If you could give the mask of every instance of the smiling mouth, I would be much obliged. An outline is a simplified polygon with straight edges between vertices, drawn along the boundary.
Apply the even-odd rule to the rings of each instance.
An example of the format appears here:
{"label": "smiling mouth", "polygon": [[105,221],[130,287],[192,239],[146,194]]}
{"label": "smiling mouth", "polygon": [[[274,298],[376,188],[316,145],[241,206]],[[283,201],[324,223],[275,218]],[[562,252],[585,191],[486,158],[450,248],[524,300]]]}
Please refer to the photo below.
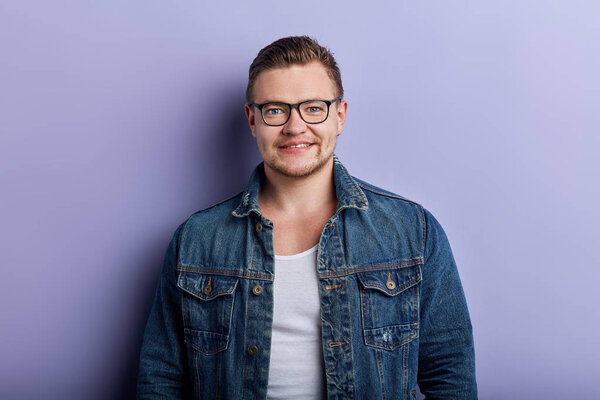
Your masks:
{"label": "smiling mouth", "polygon": [[303,148],[311,146],[313,144],[300,144],[296,145],[286,146],[281,146],[281,148],[286,149]]}

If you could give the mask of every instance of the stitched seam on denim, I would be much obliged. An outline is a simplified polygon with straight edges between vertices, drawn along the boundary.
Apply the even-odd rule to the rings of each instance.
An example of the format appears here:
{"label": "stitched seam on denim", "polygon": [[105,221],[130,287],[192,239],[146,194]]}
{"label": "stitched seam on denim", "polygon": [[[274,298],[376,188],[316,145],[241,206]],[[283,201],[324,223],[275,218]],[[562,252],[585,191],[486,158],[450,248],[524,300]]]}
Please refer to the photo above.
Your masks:
{"label": "stitched seam on denim", "polygon": [[[322,319],[327,322],[331,329],[344,338],[347,344],[351,346],[344,348],[339,352],[339,356],[334,358],[334,362],[332,364],[330,369],[326,369],[326,373],[331,379],[335,384],[335,379],[330,375],[329,371],[336,371],[336,367],[339,361],[345,356],[348,351],[350,352],[350,357],[352,357],[351,344],[352,342],[329,320],[323,316]],[[334,385],[348,395],[345,391],[336,384]],[[351,364],[352,366],[352,359]]]}
{"label": "stitched seam on denim", "polygon": [[[238,283],[236,280],[232,288],[224,291],[211,291],[210,297],[206,296],[203,291],[198,291],[186,285],[177,283],[177,287],[189,294],[203,301],[212,301],[217,298],[228,295],[232,295],[236,288]],[[183,271],[182,281],[185,281],[185,279],[187,272]],[[209,277],[209,283],[210,281],[212,277]]]}
{"label": "stitched seam on denim", "polygon": [[419,285],[418,289],[416,292],[416,303],[417,311],[416,315],[417,317],[417,327],[416,338],[419,338],[420,336],[421,317],[420,310],[420,306],[421,290],[423,285]]}
{"label": "stitched seam on denim", "polygon": [[423,246],[422,253],[424,257],[425,255],[425,246],[427,233],[427,229],[424,210],[422,206],[419,207],[420,215],[420,222],[422,234],[423,242]]}
{"label": "stitched seam on denim", "polygon": [[420,259],[421,265],[423,262],[423,256],[419,256],[409,259],[393,259],[380,262],[375,262],[367,264],[356,264],[349,267],[350,268],[366,268],[374,266],[380,266],[380,265],[384,266],[393,265],[391,266],[399,265],[400,268],[413,266],[415,262],[418,264]]}
{"label": "stitched seam on denim", "polygon": [[[351,352],[352,346],[352,336],[351,338],[352,333],[352,329],[349,329],[349,332],[350,338],[347,342],[351,345],[348,348],[350,359],[350,366],[351,370],[350,377],[351,381],[349,386],[352,390],[353,389],[355,384],[354,377],[354,361],[353,356],[354,352],[352,350]],[[350,296],[346,295],[345,300],[346,298],[346,308],[349,314],[350,312]],[[351,320],[350,315],[348,315],[348,320]],[[352,393],[353,397],[355,395],[354,390]],[[345,286],[348,287],[348,285]]]}
{"label": "stitched seam on denim", "polygon": [[366,182],[357,182],[358,185],[363,189],[373,193],[376,194],[386,197],[400,200],[408,202],[416,205],[421,206],[418,202],[414,201],[402,196],[390,192],[379,190]]}
{"label": "stitched seam on denim", "polygon": [[336,156],[334,156],[334,164],[338,164],[343,174],[341,177],[343,179],[352,186],[353,186],[358,195],[362,199],[363,205],[356,204],[356,201],[349,202],[347,205],[337,208],[336,213],[338,213],[342,210],[346,208],[352,207],[356,207],[360,209],[366,209],[368,206],[368,201],[365,194],[360,187],[360,185],[356,182]]}
{"label": "stitched seam on denim", "polygon": [[368,329],[365,325],[365,321],[368,321],[369,313],[369,306],[367,300],[365,299],[366,295],[363,290],[359,290],[359,292],[361,300],[361,311],[363,335],[366,329]]}
{"label": "stitched seam on denim", "polygon": [[215,392],[215,396],[214,398],[215,400],[219,398],[219,390],[221,386],[221,381],[222,377],[221,376],[222,372],[221,365],[222,357],[222,353],[220,353],[216,356],[218,357],[217,362],[216,368],[217,370],[217,382],[213,383],[216,387]]}
{"label": "stitched seam on denim", "polygon": [[382,400],[386,400],[385,379],[383,370],[382,351],[383,350],[376,350],[375,349],[377,362],[381,388],[382,394]]}
{"label": "stitched seam on denim", "polygon": [[328,232],[326,228],[332,227],[336,227],[336,222],[338,218],[338,214],[334,214],[326,223],[320,235],[318,244],[317,245],[317,269],[320,265],[324,265],[322,258],[323,250],[327,247],[327,243],[331,240],[335,232],[333,229],[332,232]]}
{"label": "stitched seam on denim", "polygon": [[[184,343],[185,341],[185,331],[186,323],[185,323],[187,316],[187,309],[185,306],[184,298],[178,290],[177,292],[179,295],[179,301],[181,313],[181,317],[182,319],[180,322],[184,329]],[[194,358],[191,362],[195,363],[196,354],[194,352]]]}
{"label": "stitched seam on denim", "polygon": [[[241,396],[241,400],[247,399],[246,394],[246,385],[247,377],[246,379],[247,368],[246,368],[249,361],[247,355],[245,355],[243,361]],[[248,314],[249,316],[248,310],[249,300],[247,297],[245,303],[246,307],[244,311],[245,318],[244,325],[247,329],[244,329],[244,354],[248,345]],[[241,294],[247,296],[246,291]]]}
{"label": "stitched seam on denim", "polygon": [[[368,207],[368,201],[365,194],[364,193],[360,187],[360,185],[346,172],[348,171],[343,171],[346,173],[345,177],[346,181],[352,185],[358,194],[364,204],[363,207]],[[357,206],[359,205],[355,203],[354,201],[352,205]]]}
{"label": "stitched seam on denim", "polygon": [[346,350],[342,349],[339,356],[335,358],[331,369],[328,370],[331,371],[335,371],[339,368],[336,368],[339,361],[344,358],[344,352],[345,354]]}
{"label": "stitched seam on denim", "polygon": [[[365,338],[365,345],[376,348],[385,350],[392,351],[398,348],[415,340],[419,336],[415,333],[411,333],[409,337],[404,339],[397,343],[392,346],[384,346],[379,344],[375,342],[369,341]],[[369,328],[364,330],[364,331],[366,337],[366,331],[370,331],[385,328],[387,327],[383,327],[381,328]],[[409,325],[413,328],[418,328],[418,323],[413,323],[411,324],[403,324],[404,326]]]}
{"label": "stitched seam on denim", "polygon": [[347,392],[341,387],[339,386],[338,382],[336,382],[326,371],[326,375],[330,376],[331,380],[329,381],[332,382],[335,387],[340,390],[344,394],[346,398],[350,399],[354,398]]}
{"label": "stitched seam on denim", "polygon": [[349,339],[328,319],[326,317],[322,317],[322,319],[328,323],[331,328],[337,332],[337,334],[338,334],[343,337],[344,340],[349,344],[351,344],[352,343],[350,339]]}
{"label": "stitched seam on denim", "polygon": [[261,216],[261,214],[257,203],[255,204],[250,204],[250,184],[253,180],[256,172],[258,173],[259,183],[259,189],[263,180],[264,172],[264,163],[260,163],[254,170],[246,187],[242,193],[242,198],[238,206],[233,210],[231,214],[235,217],[239,217],[241,218],[246,217],[253,212]]}
{"label": "stitched seam on denim", "polygon": [[320,237],[317,250],[317,273],[321,269],[326,267],[322,257],[324,249],[326,249],[329,242],[336,239],[339,244],[339,248],[343,248],[342,245],[340,236],[336,233],[338,229],[336,223],[339,218],[339,214],[334,214],[328,221],[324,227],[332,226],[336,227],[336,228],[326,232],[325,227],[323,230]]}
{"label": "stitched seam on denim", "polygon": [[[250,236],[251,243],[250,250],[247,249],[245,250],[250,252],[250,259],[246,265],[249,265],[250,267],[255,269],[254,261],[255,259],[255,252],[258,245],[258,243],[257,245],[258,239],[255,234],[253,230],[252,233],[253,232]],[[255,222],[251,219],[249,219],[248,222],[249,225],[251,225]]]}
{"label": "stitched seam on denim", "polygon": [[[335,357],[334,355],[334,361],[332,366],[331,364],[331,368],[327,369],[326,367],[326,373],[327,373],[331,371],[335,371],[336,370],[336,366],[340,359],[343,358],[343,357],[345,350],[342,349],[342,350],[339,357]],[[326,320],[332,328],[333,329],[337,331],[339,331],[338,330],[334,328],[332,323],[330,321]]]}
{"label": "stitched seam on denim", "polygon": [[263,280],[270,281],[274,280],[273,276],[268,274],[250,271],[229,270],[225,269],[206,267],[189,266],[183,265],[178,265],[177,268],[178,271],[182,271],[199,273],[225,276],[242,278]]}
{"label": "stitched seam on denim", "polygon": [[[231,333],[231,328],[232,322],[235,306],[235,293],[233,293],[231,301],[231,305],[229,311],[229,319],[227,331],[227,345],[226,345],[224,350],[227,350],[229,346],[229,342]],[[236,287],[237,289],[237,284]]]}
{"label": "stitched seam on denim", "polygon": [[[228,334],[222,334],[217,332],[198,330],[190,328],[184,328],[184,336],[189,337],[189,341],[185,340],[193,349],[200,353],[204,355],[214,355],[223,351],[227,348],[228,344]],[[220,345],[216,347],[210,349],[196,344],[194,340],[194,332],[203,333],[215,336],[220,340],[221,337],[224,337],[227,344],[226,346]]]}
{"label": "stitched seam on denim", "polygon": [[200,395],[201,385],[199,373],[199,369],[198,362],[199,352],[197,351],[195,351],[194,358],[194,363],[196,379],[196,392],[199,396]]}
{"label": "stitched seam on denim", "polygon": [[[337,332],[347,343],[351,344],[352,342],[350,338],[346,337],[341,330],[336,327],[330,320],[325,317],[326,313],[322,311],[321,314],[321,318],[328,323],[331,328]],[[338,301],[340,296],[341,296],[343,291],[336,291],[335,296],[331,298],[331,299],[327,308],[330,309],[334,308],[334,304]],[[349,311],[349,306],[348,299],[347,300],[347,308]],[[350,332],[351,334],[351,329]]]}
{"label": "stitched seam on denim", "polygon": [[390,290],[384,285],[377,284],[379,282],[373,283],[369,282],[369,284],[364,283],[359,275],[359,279],[361,283],[365,289],[377,290],[384,293],[388,296],[395,296],[401,293],[407,289],[419,283],[422,279],[421,272],[417,276],[408,281],[403,282],[403,285],[397,286],[394,290]]}
{"label": "stitched seam on denim", "polygon": [[[332,296],[334,297],[330,297],[330,306],[329,304],[328,308],[331,308],[331,305],[335,303],[341,295],[342,293],[342,291],[337,291],[336,290],[335,295]],[[333,293],[335,292],[331,292],[329,293]],[[342,286],[341,283],[340,286]]]}
{"label": "stitched seam on denim", "polygon": [[319,278],[332,278],[346,276],[351,275],[356,273],[374,271],[393,269],[399,269],[423,264],[423,257],[419,257],[408,261],[403,261],[396,263],[383,264],[364,266],[350,267],[345,269],[341,271],[335,271],[319,272]]}
{"label": "stitched seam on denim", "polygon": [[409,345],[407,344],[402,347],[403,357],[403,367],[402,365],[403,371],[402,393],[403,398],[407,390],[408,384],[407,386],[408,374],[408,368],[407,364],[408,360],[408,349]]}

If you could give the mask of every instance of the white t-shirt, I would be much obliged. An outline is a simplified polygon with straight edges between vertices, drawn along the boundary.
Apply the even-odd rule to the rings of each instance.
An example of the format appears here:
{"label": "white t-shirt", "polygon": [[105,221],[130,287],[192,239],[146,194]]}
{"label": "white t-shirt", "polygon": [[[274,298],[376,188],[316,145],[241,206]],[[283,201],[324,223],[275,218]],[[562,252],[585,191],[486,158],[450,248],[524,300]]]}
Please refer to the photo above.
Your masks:
{"label": "white t-shirt", "polygon": [[320,303],[316,265],[317,261],[317,246],[292,256],[275,256],[274,303],[272,341],[267,394],[267,398],[273,400],[283,399],[287,400],[314,399],[321,399],[325,398],[323,355],[321,341]]}

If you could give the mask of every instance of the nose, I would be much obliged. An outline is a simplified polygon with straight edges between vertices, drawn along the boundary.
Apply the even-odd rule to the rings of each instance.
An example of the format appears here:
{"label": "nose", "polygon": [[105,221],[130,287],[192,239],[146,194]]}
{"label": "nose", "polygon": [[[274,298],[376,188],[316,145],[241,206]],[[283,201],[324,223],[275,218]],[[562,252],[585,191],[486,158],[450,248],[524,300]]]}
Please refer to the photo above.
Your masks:
{"label": "nose", "polygon": [[306,129],[306,124],[300,116],[298,109],[292,108],[290,116],[288,121],[283,127],[283,133],[293,135],[304,133]]}

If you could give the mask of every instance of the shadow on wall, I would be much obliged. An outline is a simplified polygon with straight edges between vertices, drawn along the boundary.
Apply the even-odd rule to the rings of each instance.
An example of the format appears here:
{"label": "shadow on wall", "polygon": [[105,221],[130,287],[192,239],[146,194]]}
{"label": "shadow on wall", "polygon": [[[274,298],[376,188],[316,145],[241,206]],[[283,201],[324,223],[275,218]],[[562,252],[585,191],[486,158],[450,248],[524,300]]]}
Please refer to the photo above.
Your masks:
{"label": "shadow on wall", "polygon": [[237,194],[246,187],[250,175],[258,163],[262,160],[256,147],[255,141],[251,134],[244,112],[245,99],[243,95],[244,91],[239,84],[234,87],[227,88],[219,87],[218,91],[227,93],[219,107],[222,112],[209,124],[210,132],[204,134],[203,139],[204,153],[208,159],[202,161],[202,165],[205,170],[203,175],[204,181],[200,190],[208,190],[212,193],[206,197],[214,200],[208,206]]}
{"label": "shadow on wall", "polygon": [[[158,278],[157,274],[152,275],[152,271],[160,271],[167,246],[164,239],[165,235],[156,234],[151,243],[146,243],[143,249],[138,249],[136,260],[140,261],[133,267],[129,282],[136,287],[130,291],[133,295],[128,306],[128,320],[121,325],[122,329],[129,329],[129,332],[121,332],[113,341],[125,340],[129,343],[120,343],[116,344],[123,350],[119,357],[120,365],[115,365],[112,371],[114,385],[106,389],[112,389],[98,398],[107,399],[128,400],[136,398],[136,387],[140,349],[143,334],[148,315],[151,307]],[[157,268],[148,268],[155,265]]]}
{"label": "shadow on wall", "polygon": [[[245,100],[241,94],[244,88],[240,84],[225,90],[221,87],[218,92],[223,93],[221,105],[216,106],[223,112],[215,114],[214,120],[206,121],[206,116],[211,113],[200,113],[203,119],[196,124],[204,129],[210,129],[210,132],[195,132],[196,143],[192,152],[198,155],[198,172],[191,175],[198,176],[196,190],[200,193],[199,197],[203,203],[199,207],[203,208],[233,195],[244,189],[251,172],[261,159],[245,118],[243,107]],[[148,266],[155,265],[157,273],[160,269],[168,242],[164,243],[164,233],[157,232],[156,237],[160,237],[138,252],[144,256],[139,257],[140,262],[135,269],[137,276],[132,276],[130,282],[135,282],[135,293],[129,306],[136,314],[127,323],[132,331],[126,335],[129,341],[128,345],[122,346],[125,350],[120,358],[123,364],[114,367],[114,390],[110,393],[106,393],[106,399],[130,400],[135,398],[139,356],[144,329],[154,296],[158,276],[149,279]],[[210,99],[203,99],[205,104],[209,103]],[[162,241],[157,245],[158,240]]]}

